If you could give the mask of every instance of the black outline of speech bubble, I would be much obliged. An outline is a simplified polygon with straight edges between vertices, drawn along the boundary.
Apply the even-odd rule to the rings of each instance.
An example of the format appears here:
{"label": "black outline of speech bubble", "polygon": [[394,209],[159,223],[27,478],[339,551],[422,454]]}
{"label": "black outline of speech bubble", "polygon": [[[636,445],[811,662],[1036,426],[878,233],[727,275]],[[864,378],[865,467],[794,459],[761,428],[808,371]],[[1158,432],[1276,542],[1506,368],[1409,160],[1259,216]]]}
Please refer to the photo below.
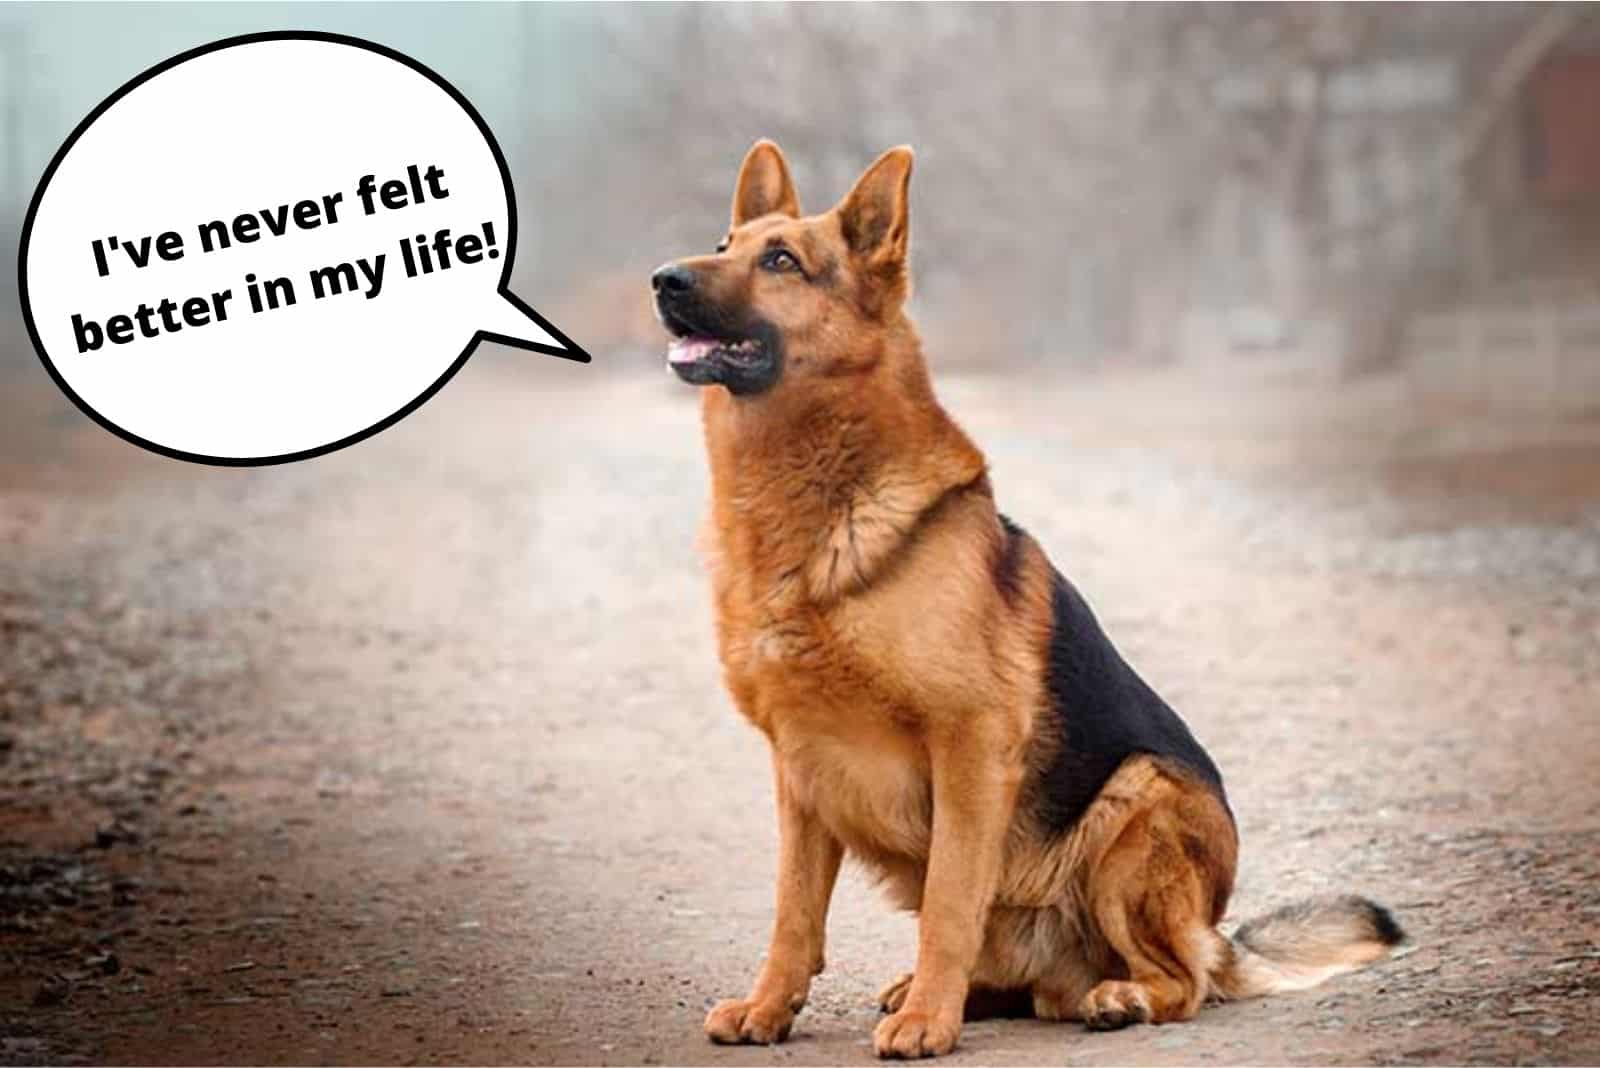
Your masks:
{"label": "black outline of speech bubble", "polygon": [[[433,397],[457,372],[484,339],[586,364],[592,356],[508,289],[516,247],[517,221],[516,198],[505,156],[483,118],[459,90],[421,62],[391,48],[353,36],[319,31],[286,30],[257,32],[226,38],[183,52],[154,65],[118,88],[88,114],[73,130],[44,171],[30,201],[21,232],[18,259],[19,299],[22,315],[34,347],[50,377],[72,402],[100,426],[134,445],[169,458],[214,466],[250,467],[280,464],[317,457],[348,447],[389,428]],[[429,387],[397,411],[369,427],[331,443],[306,450],[267,457],[219,457],[181,451],[147,440],[109,421],[79,396],[59,373],[38,336],[28,295],[27,262],[32,230],[39,204],[57,169],[79,139],[112,105],[147,81],[191,59],[236,46],[287,40],[313,41],[355,47],[389,58],[423,75],[447,93],[473,121],[489,147],[502,176],[508,212],[502,271],[497,292],[566,347],[557,347],[478,329],[457,358]]]}

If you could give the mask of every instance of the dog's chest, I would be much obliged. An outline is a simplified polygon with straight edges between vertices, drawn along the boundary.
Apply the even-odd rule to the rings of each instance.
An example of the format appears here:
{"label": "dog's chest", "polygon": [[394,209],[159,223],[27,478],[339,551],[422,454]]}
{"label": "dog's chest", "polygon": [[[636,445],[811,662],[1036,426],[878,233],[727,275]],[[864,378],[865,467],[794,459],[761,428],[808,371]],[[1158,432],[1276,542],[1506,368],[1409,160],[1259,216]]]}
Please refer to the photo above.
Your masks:
{"label": "dog's chest", "polygon": [[896,613],[883,611],[881,591],[823,608],[798,595],[782,574],[768,574],[735,552],[711,554],[720,651],[728,686],[741,712],[769,737],[788,787],[858,858],[896,868],[925,860],[931,833],[931,788],[927,753],[922,737],[930,695],[916,674],[906,669],[907,643],[917,644],[917,629],[894,625]]}
{"label": "dog's chest", "polygon": [[911,737],[874,723],[852,731],[848,725],[784,722],[773,740],[787,788],[803,806],[815,812],[835,837],[857,856],[867,860],[890,858],[921,860],[927,856],[931,834],[931,787],[926,760]]}
{"label": "dog's chest", "polygon": [[887,683],[892,676],[826,622],[801,615],[789,617],[766,616],[758,625],[728,628],[724,656],[730,688],[744,714],[769,736],[790,790],[855,854],[867,860],[890,858],[918,859],[926,856],[931,826],[931,791],[927,757],[918,732],[919,713],[906,692]]}
{"label": "dog's chest", "polygon": [[[720,652],[729,683],[743,712],[766,731],[768,719],[788,704],[804,707],[837,706],[850,709],[853,716],[915,724],[929,698],[926,665],[933,660],[926,649],[929,627],[901,618],[905,613],[885,609],[907,599],[874,591],[823,608],[796,594],[790,579],[762,581],[735,567],[731,574],[714,572]],[[924,665],[921,671],[911,669],[912,661]]]}
{"label": "dog's chest", "polygon": [[713,568],[720,656],[729,686],[742,712],[770,736],[773,717],[791,706],[808,707],[846,703],[870,715],[870,705],[878,703],[873,692],[882,671],[874,670],[854,634],[843,631],[823,613],[796,596],[792,585],[784,579],[762,581],[749,573],[750,568]]}

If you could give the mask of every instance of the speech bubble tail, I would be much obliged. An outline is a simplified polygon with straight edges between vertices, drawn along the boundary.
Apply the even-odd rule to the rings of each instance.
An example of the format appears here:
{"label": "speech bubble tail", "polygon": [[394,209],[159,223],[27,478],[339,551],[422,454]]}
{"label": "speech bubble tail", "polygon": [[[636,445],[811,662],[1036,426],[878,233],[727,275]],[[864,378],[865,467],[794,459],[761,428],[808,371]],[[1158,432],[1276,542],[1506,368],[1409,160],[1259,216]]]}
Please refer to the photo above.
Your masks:
{"label": "speech bubble tail", "polygon": [[484,313],[477,331],[477,338],[582,363],[591,363],[591,356],[535,310],[508,290],[501,289]]}

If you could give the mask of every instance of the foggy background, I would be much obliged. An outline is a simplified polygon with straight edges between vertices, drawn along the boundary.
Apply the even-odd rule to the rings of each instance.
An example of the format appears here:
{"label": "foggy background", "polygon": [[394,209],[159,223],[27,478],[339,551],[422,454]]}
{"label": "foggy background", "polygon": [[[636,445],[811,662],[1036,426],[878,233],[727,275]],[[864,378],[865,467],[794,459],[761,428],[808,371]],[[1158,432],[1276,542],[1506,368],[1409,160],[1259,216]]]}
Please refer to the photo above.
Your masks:
{"label": "foggy background", "polygon": [[[1347,375],[1404,362],[1441,389],[1458,376],[1467,391],[1547,404],[1595,387],[1596,198],[1600,191],[1600,134],[1591,118],[1600,96],[1596,35],[1583,5],[1091,5],[1009,7],[624,9],[590,12],[570,28],[598,86],[583,116],[593,131],[567,169],[533,166],[556,204],[589,192],[605,209],[572,214],[573,232],[551,231],[540,254],[595,291],[594,304],[615,311],[660,250],[709,248],[725,213],[732,162],[755,136],[772,136],[787,150],[808,208],[823,209],[883,147],[909,141],[919,150],[914,199],[916,285],[937,361],[996,365],[1167,362],[1257,352]],[[603,346],[623,324],[613,314],[582,328]]]}
{"label": "foggy background", "polygon": [[[1193,1023],[1100,1034],[1034,1020],[972,1022],[950,1064],[1600,1063],[1600,277],[1600,16],[1590,4],[584,5],[406,4],[0,5],[0,1063],[870,1063],[875,991],[914,962],[913,925],[848,868],[830,914],[828,966],[784,1051],[713,1048],[699,1030],[708,1006],[746,991],[769,932],[775,836],[766,746],[723,692],[697,535],[708,495],[696,391],[671,377],[646,294],[656,264],[712,248],[725,230],[737,164],[757,137],[783,145],[807,210],[825,210],[886,146],[911,143],[913,306],[940,399],[987,454],[999,503],[1081,588],[1121,651],[1182,714],[1224,771],[1243,846],[1228,926],[1311,893],[1360,891],[1390,906],[1414,940],[1402,956],[1301,995],[1206,1008]],[[409,53],[455,84],[495,130],[520,192],[516,291],[595,356],[585,366],[486,344],[429,403],[380,435],[313,461],[246,470],[186,464],[137,450],[83,416],[49,381],[19,323],[14,266],[19,220],[37,177],[72,126],[127,79],[177,52],[232,34],[286,27],[354,33]],[[126,168],[160,170],[173,130],[155,130]],[[328,106],[362,114],[361,85]]]}
{"label": "foggy background", "polygon": [[[881,149],[905,141],[918,148],[914,217],[917,306],[939,366],[1108,366],[1245,358],[1342,377],[1395,368],[1420,395],[1499,409],[1571,410],[1600,391],[1600,126],[1600,37],[1589,5],[1481,4],[1111,4],[1041,6],[433,5],[11,5],[0,11],[0,141],[4,154],[0,249],[10,261],[19,217],[36,178],[71,126],[118,84],[169,54],[228,34],[297,25],[360,34],[415,55],[459,86],[487,118],[512,162],[524,219],[518,263],[526,293],[609,366],[660,345],[641,281],[660,260],[711,247],[722,231],[737,160],[755,138],[774,137],[788,152],[807,210],[826,208]],[[162,131],[151,131],[151,155],[130,165],[159,167]],[[329,106],[359,109],[361,87]]]}

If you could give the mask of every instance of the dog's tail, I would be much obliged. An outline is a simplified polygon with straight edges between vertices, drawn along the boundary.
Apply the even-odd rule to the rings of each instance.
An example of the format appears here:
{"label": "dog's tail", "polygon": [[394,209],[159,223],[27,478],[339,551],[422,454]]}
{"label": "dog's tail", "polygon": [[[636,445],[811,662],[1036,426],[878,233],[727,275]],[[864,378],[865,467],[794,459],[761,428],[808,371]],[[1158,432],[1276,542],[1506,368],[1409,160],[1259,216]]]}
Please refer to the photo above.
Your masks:
{"label": "dog's tail", "polygon": [[1224,999],[1231,1000],[1310,988],[1332,977],[1386,957],[1406,936],[1387,909],[1361,896],[1343,895],[1315,898],[1291,904],[1245,923],[1228,939],[1222,961],[1212,974],[1212,989]]}

